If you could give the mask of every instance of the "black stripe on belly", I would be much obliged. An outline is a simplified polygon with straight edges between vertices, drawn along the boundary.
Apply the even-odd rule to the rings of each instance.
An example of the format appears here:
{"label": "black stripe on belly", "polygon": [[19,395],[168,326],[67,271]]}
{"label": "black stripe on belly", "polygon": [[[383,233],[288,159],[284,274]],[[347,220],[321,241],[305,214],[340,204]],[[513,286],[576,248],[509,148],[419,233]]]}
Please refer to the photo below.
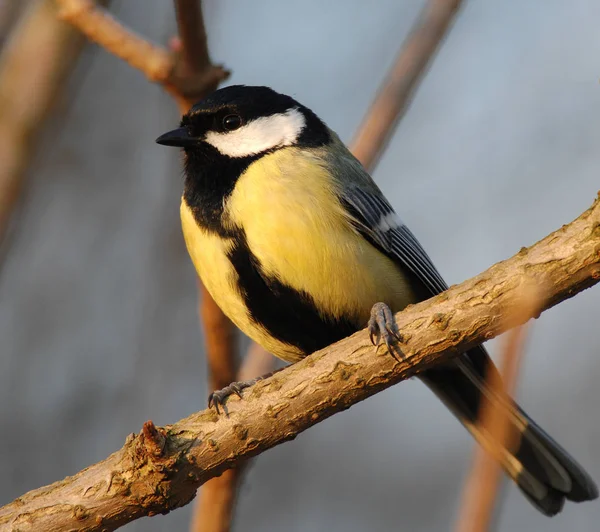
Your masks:
{"label": "black stripe on belly", "polygon": [[271,336],[282,342],[297,347],[306,355],[333,343],[355,332],[357,328],[352,322],[351,317],[329,318],[319,315],[313,299],[308,293],[296,290],[286,285],[276,278],[265,274],[258,259],[250,252],[244,232],[240,230],[234,238],[235,245],[227,255],[238,276],[238,286],[252,319],[267,330]]}

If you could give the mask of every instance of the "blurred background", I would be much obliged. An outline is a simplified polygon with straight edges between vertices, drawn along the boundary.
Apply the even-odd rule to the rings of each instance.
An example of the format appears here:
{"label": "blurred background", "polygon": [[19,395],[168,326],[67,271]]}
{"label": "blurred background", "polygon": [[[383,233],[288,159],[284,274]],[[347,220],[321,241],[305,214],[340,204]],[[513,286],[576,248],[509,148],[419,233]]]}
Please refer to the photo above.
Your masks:
{"label": "blurred background", "polygon": [[[182,178],[180,155],[155,144],[153,139],[178,123],[178,110],[171,98],[122,61],[91,44],[86,47],[32,155],[26,181],[0,258],[0,505],[27,491],[63,478],[112,453],[149,418],[163,426],[205,407],[208,392],[202,335],[198,322],[195,274],[184,247],[178,215]],[[450,284],[467,279],[575,218],[591,204],[600,186],[600,3],[594,0],[467,0],[373,177],[418,237]],[[240,488],[234,531],[447,531],[454,523],[474,444],[466,432],[424,386],[412,380],[381,393],[257,458]],[[264,84],[293,96],[313,109],[348,143],[425,1],[421,0],[337,1],[307,0],[294,4],[275,1],[207,0],[203,3],[211,56],[233,70],[229,83]],[[542,315],[531,327],[518,398],[527,411],[600,481],[600,333],[597,326],[600,290],[596,287]],[[497,530],[592,531],[600,520],[600,503],[569,504],[552,521],[540,515],[512,485],[505,487]],[[114,0],[110,11],[148,38],[164,44],[177,30],[171,1],[126,2]],[[187,530],[192,505],[167,515],[142,519],[123,528],[128,531]],[[8,0],[0,0],[1,14]]]}

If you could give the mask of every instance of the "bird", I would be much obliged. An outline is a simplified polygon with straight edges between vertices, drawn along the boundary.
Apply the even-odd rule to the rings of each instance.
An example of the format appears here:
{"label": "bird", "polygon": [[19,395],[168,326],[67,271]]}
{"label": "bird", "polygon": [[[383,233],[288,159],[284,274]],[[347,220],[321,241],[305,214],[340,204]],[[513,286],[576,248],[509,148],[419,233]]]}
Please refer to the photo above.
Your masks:
{"label": "bird", "polygon": [[[393,355],[398,335],[392,314],[447,290],[448,286],[419,242],[398,215],[369,174],[338,137],[314,112],[291,97],[264,86],[233,85],[214,91],[183,115],[179,127],[156,138],[158,144],[182,149],[184,156],[184,182],[180,211],[185,244],[200,279],[217,304],[239,329],[274,355],[291,364],[367,326],[374,345],[384,344]],[[589,474],[512,400],[505,404],[516,442],[501,448],[500,465],[533,505],[546,516],[559,514],[566,500],[577,502],[596,499],[599,491]],[[492,436],[477,425],[482,396],[491,394],[485,375],[496,370],[484,347],[477,346],[446,364],[429,369],[418,376],[442,401],[480,444],[486,446]],[[234,383],[210,396],[217,409],[231,393],[238,393],[250,383]]]}

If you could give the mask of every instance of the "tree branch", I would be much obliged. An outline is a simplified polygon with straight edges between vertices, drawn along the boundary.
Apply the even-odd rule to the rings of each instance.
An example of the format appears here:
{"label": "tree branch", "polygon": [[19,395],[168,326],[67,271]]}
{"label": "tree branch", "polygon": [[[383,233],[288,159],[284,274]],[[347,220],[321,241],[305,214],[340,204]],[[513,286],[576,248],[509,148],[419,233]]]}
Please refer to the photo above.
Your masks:
{"label": "tree branch", "polygon": [[[504,448],[512,449],[518,435],[511,431],[510,418],[507,411],[498,403],[483,396],[479,416],[479,423],[483,431],[491,436],[485,445],[475,447],[470,473],[463,491],[463,501],[456,527],[456,532],[481,532],[490,530],[497,496],[502,477],[500,464]],[[525,325],[511,330],[505,339],[500,362],[499,372],[491,371],[487,378],[487,384],[496,397],[502,397],[507,402],[514,396],[524,347],[525,333]],[[521,321],[527,321],[528,317],[539,312],[540,299],[533,288],[526,285],[522,289],[522,306],[512,313],[512,318]]]}
{"label": "tree branch", "polygon": [[[0,509],[0,526],[22,531],[33,530],[57,531],[75,528],[82,530],[112,530],[139,517],[167,512],[191,501],[199,485],[267,449],[294,438],[309,427],[398,382],[425,370],[526,321],[560,302],[597,283],[600,279],[600,196],[590,208],[574,221],[548,236],[530,248],[524,248],[511,258],[427,301],[409,307],[395,316],[401,336],[401,348],[407,359],[399,363],[381,349],[376,355],[364,330],[312,355],[248,389],[242,401],[234,397],[228,403],[230,416],[219,416],[211,409],[199,412],[171,426],[158,429],[149,421],[139,435],[131,435],[121,449],[103,461],[57,483],[28,493]],[[523,307],[522,286],[533,283],[542,298],[540,309],[528,314],[513,312]]]}
{"label": "tree branch", "polygon": [[[57,0],[62,18],[74,25],[89,38],[146,75],[149,80],[161,84],[176,100],[180,107],[188,107],[213,90],[223,81],[229,77],[230,73],[220,65],[213,65],[209,62],[202,62],[203,69],[190,71],[187,62],[182,59],[180,55],[169,51],[148,41],[120,23],[92,0]],[[194,48],[188,52],[184,47],[182,57],[187,59],[198,51],[201,58],[208,59],[208,51],[202,52],[202,44],[206,47],[205,33],[202,29],[203,39],[194,40],[190,35],[192,31],[191,22],[186,20],[186,44],[194,42]],[[203,20],[199,11],[190,21],[199,23]],[[181,10],[193,2],[180,1]]]}
{"label": "tree branch", "polygon": [[435,54],[463,0],[430,0],[421,15],[418,22],[403,45],[395,63],[359,129],[352,144],[352,151],[367,169],[372,169],[375,165],[392,135],[399,120],[406,110],[419,80]]}
{"label": "tree branch", "polygon": [[2,50],[0,61],[0,240],[4,237],[25,180],[28,164],[42,125],[48,116],[80,54],[87,42],[80,33],[57,19],[57,10],[53,0],[39,0],[30,3],[11,33]]}

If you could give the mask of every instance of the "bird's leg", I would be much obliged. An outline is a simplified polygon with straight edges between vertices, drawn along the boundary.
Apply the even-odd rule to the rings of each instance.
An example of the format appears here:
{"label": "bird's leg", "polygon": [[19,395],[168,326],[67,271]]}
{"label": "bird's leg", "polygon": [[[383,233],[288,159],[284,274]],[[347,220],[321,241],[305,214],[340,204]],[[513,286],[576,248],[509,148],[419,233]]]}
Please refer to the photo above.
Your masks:
{"label": "bird's leg", "polygon": [[233,394],[237,395],[238,397],[242,398],[242,390],[251,386],[260,381],[265,379],[282,370],[284,368],[280,368],[266,374],[247,381],[234,382],[223,388],[222,389],[213,391],[209,396],[208,403],[209,408],[214,407],[218,415],[220,412],[219,406],[223,406],[223,410],[227,416],[228,414],[226,403],[227,398]]}
{"label": "bird's leg", "polygon": [[371,341],[377,348],[379,346],[382,339],[387,347],[388,351],[395,360],[400,361],[404,359],[404,355],[398,347],[397,344],[400,338],[396,326],[391,309],[386,303],[379,302],[374,304],[371,310],[370,317],[368,324],[368,330]]}

